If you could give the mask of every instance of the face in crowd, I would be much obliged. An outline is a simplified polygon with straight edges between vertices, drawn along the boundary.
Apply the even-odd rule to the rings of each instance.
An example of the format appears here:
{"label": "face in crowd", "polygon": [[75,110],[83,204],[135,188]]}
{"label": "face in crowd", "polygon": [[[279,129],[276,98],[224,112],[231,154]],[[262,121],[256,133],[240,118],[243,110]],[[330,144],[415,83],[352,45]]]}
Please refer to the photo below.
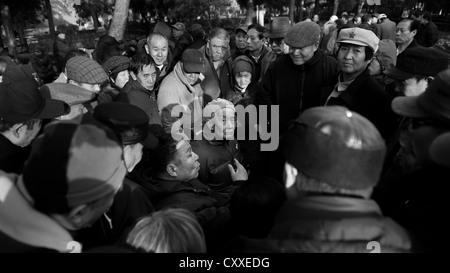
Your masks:
{"label": "face in crowd", "polygon": [[156,35],[157,36],[153,36],[149,43],[145,46],[147,53],[152,57],[155,62],[157,66],[161,66],[165,64],[167,60],[169,48],[168,50],[168,43],[167,39],[162,36]]}

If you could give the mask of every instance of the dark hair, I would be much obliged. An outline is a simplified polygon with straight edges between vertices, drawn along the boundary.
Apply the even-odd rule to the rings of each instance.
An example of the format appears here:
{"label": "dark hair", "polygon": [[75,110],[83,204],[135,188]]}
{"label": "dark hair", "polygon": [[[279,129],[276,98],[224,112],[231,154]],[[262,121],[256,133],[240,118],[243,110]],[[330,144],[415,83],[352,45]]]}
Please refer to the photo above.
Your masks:
{"label": "dark hair", "polygon": [[286,194],[283,185],[275,179],[269,177],[253,176],[239,186],[233,193],[230,200],[230,207],[231,223],[234,231],[241,235],[256,238],[265,238],[273,226],[275,217],[283,203],[286,201]]}
{"label": "dark hair", "polygon": [[[373,58],[374,54],[373,49],[368,46],[364,46],[365,54],[365,61],[370,60]],[[337,51],[338,53],[341,49],[342,44],[347,44],[345,43],[341,43]]]}
{"label": "dark hair", "polygon": [[25,122],[16,122],[14,123],[5,121],[0,119],[0,133],[5,132],[12,128],[15,124],[22,123],[27,126],[28,130],[32,129],[35,126],[37,119],[32,119],[28,120]]}
{"label": "dark hair", "polygon": [[422,18],[428,21],[431,21],[431,14],[427,11],[426,11],[422,13]]}
{"label": "dark hair", "polygon": [[367,23],[372,17],[372,16],[366,13],[367,14],[362,15],[361,19],[361,23]]}
{"label": "dark hair", "polygon": [[250,31],[250,29],[255,29],[258,33],[258,35],[259,39],[263,39],[264,37],[264,33],[266,32],[266,28],[257,23],[253,24],[252,24],[248,27],[248,31]]}
{"label": "dark hair", "polygon": [[172,162],[176,159],[177,151],[177,147],[176,147],[179,141],[173,139],[169,133],[159,138],[159,143],[157,147],[152,151],[152,156],[153,174],[160,174],[166,172],[166,168],[168,164]]}
{"label": "dark hair", "polygon": [[138,71],[142,71],[145,65],[146,66],[151,65],[156,66],[156,65],[152,57],[149,55],[145,53],[139,53],[141,54],[136,54],[136,55],[132,57],[129,68],[129,71],[131,71],[136,75],[140,72]]}
{"label": "dark hair", "polygon": [[409,27],[410,32],[414,31],[415,29],[417,32],[420,26],[420,22],[418,20],[407,18],[409,19],[404,19],[400,22],[410,22]]}

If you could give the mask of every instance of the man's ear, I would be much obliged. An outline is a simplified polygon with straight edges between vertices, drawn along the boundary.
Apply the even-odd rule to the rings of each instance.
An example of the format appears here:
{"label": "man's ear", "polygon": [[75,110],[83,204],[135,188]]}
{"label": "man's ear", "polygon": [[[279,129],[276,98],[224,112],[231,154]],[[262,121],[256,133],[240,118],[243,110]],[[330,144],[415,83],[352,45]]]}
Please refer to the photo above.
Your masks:
{"label": "man's ear", "polygon": [[146,53],[150,55],[150,53],[149,48],[147,44],[144,45],[144,46]]}
{"label": "man's ear", "polygon": [[286,189],[288,189],[292,187],[295,184],[298,173],[298,170],[292,165],[287,162],[285,164],[285,185]]}
{"label": "man's ear", "polygon": [[80,205],[72,209],[69,213],[67,217],[67,219],[73,227],[78,228],[83,226],[84,222],[85,215],[90,211],[90,207],[88,205],[84,204],[82,205]]}
{"label": "man's ear", "polygon": [[15,138],[20,138],[20,131],[22,130],[26,130],[27,128],[27,126],[22,123],[17,123],[19,124],[14,124],[12,128],[10,129],[12,129],[12,133]]}
{"label": "man's ear", "polygon": [[166,166],[166,170],[169,175],[173,177],[177,177],[177,167],[174,163],[170,163]]}

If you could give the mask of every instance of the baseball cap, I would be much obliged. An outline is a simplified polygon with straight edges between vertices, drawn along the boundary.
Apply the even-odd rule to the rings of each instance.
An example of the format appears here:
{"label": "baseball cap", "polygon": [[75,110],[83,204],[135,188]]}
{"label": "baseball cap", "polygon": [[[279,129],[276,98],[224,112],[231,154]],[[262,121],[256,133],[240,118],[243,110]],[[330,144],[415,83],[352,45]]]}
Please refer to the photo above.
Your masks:
{"label": "baseball cap", "polygon": [[149,118],[145,111],[134,105],[118,102],[100,103],[94,110],[93,115],[96,119],[102,122],[119,134],[123,145],[130,145],[138,143],[142,143],[144,147],[151,149],[155,148],[158,144],[158,140],[149,130]]}
{"label": "baseball cap", "polygon": [[236,33],[240,30],[244,31],[246,35],[248,31],[248,25],[244,24],[241,24],[243,25],[239,25],[235,30],[235,34]]}
{"label": "baseball cap", "polygon": [[389,77],[396,80],[405,80],[413,77],[417,75],[428,76],[434,76],[440,72],[448,68],[449,62],[448,55],[436,49],[423,47],[417,47],[413,48],[407,49],[397,56],[397,61],[396,66],[385,71],[385,74]]}
{"label": "baseball cap", "polygon": [[50,99],[45,99],[40,95],[37,82],[31,79],[21,79],[23,80],[10,82],[9,81],[0,83],[0,120],[1,120],[11,123],[19,123],[34,119],[52,119],[70,113],[70,106],[60,100]]}
{"label": "baseball cap", "polygon": [[182,53],[181,60],[183,64],[184,71],[188,73],[205,73],[205,62],[202,54],[199,50],[193,49],[187,49]]}
{"label": "baseball cap", "polygon": [[186,29],[185,24],[180,22],[176,22],[175,24],[170,27],[172,27],[178,30],[180,30],[185,31]]}
{"label": "baseball cap", "polygon": [[378,19],[382,19],[387,18],[387,15],[383,13],[382,13],[378,15]]}
{"label": "baseball cap", "polygon": [[378,49],[379,38],[375,35],[373,31],[368,30],[360,28],[345,28],[340,31],[339,36],[336,43],[344,43],[370,47],[373,51],[375,53]]}
{"label": "baseball cap", "polygon": [[66,72],[67,78],[75,81],[81,83],[96,84],[100,84],[107,80],[108,78],[104,70],[100,64],[94,60],[84,56],[76,56],[69,59],[66,64]]}
{"label": "baseball cap", "polygon": [[376,185],[382,169],[386,148],[385,142],[376,128],[369,120],[355,112],[350,111],[346,108],[341,106],[328,106],[326,107],[313,107],[303,112],[291,125],[287,132],[280,138],[280,147],[287,161],[300,171],[317,180],[339,188],[352,189],[367,189]]}
{"label": "baseball cap", "polygon": [[89,113],[72,120],[56,121],[49,124],[44,128],[44,132],[33,142],[30,156],[24,167],[23,176],[23,182],[29,194],[33,199],[35,208],[45,213],[64,213],[77,206],[90,203],[117,191],[121,186],[126,173],[122,145],[114,132],[105,125],[95,120]]}

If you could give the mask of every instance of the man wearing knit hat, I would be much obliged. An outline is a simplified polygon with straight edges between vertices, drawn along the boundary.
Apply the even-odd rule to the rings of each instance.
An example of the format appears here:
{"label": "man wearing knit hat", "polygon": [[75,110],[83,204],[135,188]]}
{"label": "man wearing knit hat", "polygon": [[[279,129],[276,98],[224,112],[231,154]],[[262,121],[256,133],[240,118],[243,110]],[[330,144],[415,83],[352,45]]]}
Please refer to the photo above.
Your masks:
{"label": "man wearing knit hat", "polygon": [[95,120],[87,113],[77,120],[52,122],[46,126],[43,134],[33,143],[32,152],[24,167],[23,175],[18,176],[0,172],[0,216],[1,220],[0,231],[1,251],[12,252],[35,252],[39,251],[52,252],[80,252],[82,247],[78,242],[74,241],[71,232],[87,227],[96,221],[112,204],[114,197],[121,187],[126,171],[121,144],[115,133],[104,125]]}
{"label": "man wearing knit hat", "polygon": [[292,124],[290,128],[280,140],[280,148],[286,159],[284,170],[284,180],[288,199],[278,213],[275,223],[264,244],[266,252],[312,252],[319,253],[328,252],[347,253],[351,252],[368,253],[372,251],[368,244],[371,241],[378,241],[382,245],[378,248],[378,252],[408,252],[411,247],[411,241],[406,231],[399,225],[383,215],[378,205],[370,198],[373,187],[377,184],[382,168],[386,147],[383,139],[374,125],[366,118],[341,106],[311,108],[302,113]]}
{"label": "man wearing knit hat", "polygon": [[390,105],[392,99],[369,73],[368,66],[378,48],[379,38],[372,31],[359,28],[347,28],[340,31],[337,42],[339,46],[337,56],[342,71],[329,78],[324,85],[322,90],[323,94],[322,101],[325,105],[338,105],[345,106],[351,110],[359,113],[371,121],[377,128],[385,140],[388,141],[396,129],[396,117],[391,108]]}

